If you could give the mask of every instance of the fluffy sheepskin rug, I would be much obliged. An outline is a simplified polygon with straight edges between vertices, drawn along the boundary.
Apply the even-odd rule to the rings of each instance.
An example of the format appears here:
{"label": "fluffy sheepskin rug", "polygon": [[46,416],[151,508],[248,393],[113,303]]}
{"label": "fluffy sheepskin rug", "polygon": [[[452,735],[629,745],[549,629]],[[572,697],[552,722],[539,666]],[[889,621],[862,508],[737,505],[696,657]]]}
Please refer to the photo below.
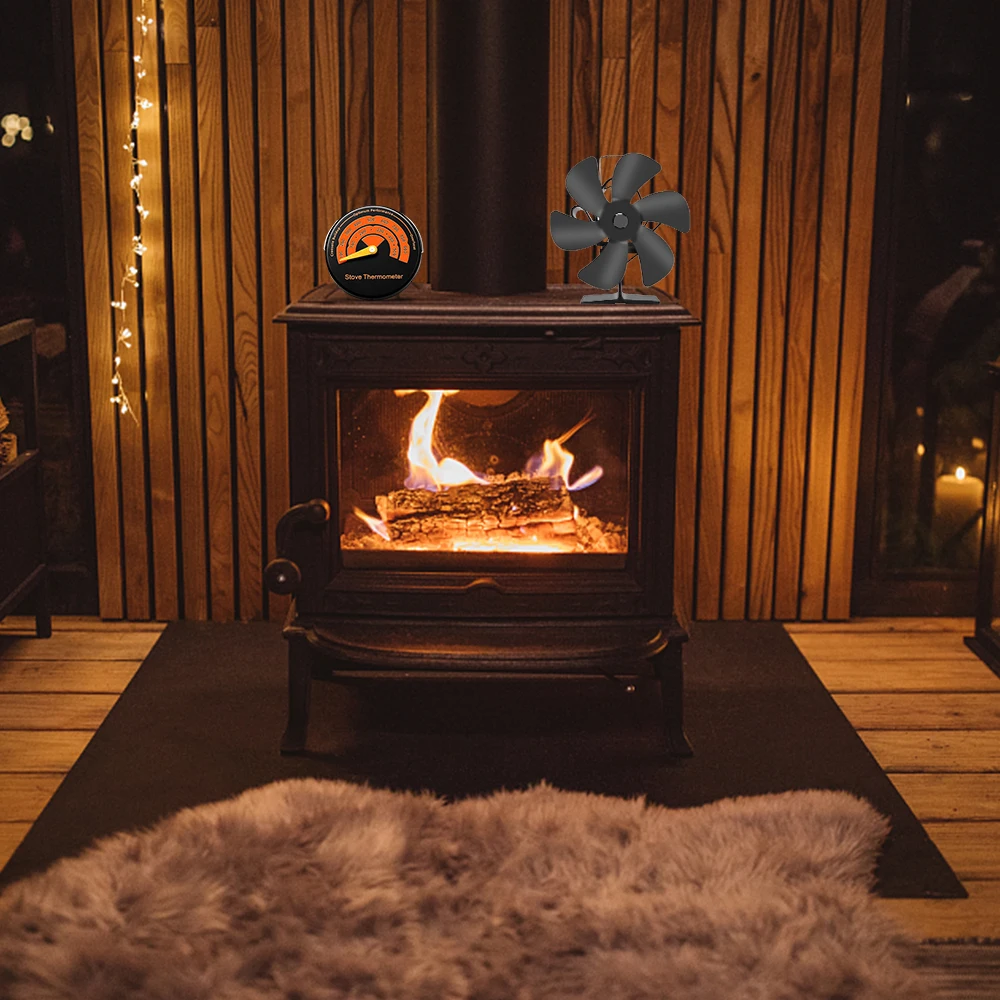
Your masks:
{"label": "fluffy sheepskin rug", "polygon": [[143,833],[118,835],[9,888],[0,898],[0,996],[20,1000],[145,997],[160,1000],[411,1000],[633,1000],[782,1000],[917,999],[925,988],[898,960],[894,926],[880,915],[868,894],[875,858],[888,824],[869,805],[845,793],[812,791],[730,800],[682,810],[541,786],[448,804],[429,794],[394,793],[337,781],[293,780],[251,790],[231,800],[182,811]]}

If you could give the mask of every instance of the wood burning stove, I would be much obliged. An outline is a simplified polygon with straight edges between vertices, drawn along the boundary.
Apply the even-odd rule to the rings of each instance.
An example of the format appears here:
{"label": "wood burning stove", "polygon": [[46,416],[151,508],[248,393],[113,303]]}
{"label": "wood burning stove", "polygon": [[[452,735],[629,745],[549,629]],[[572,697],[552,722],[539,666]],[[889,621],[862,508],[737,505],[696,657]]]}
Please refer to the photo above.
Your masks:
{"label": "wood burning stove", "polygon": [[265,572],[271,589],[295,595],[284,632],[289,644],[289,717],[281,748],[288,753],[305,747],[311,682],[316,678],[603,674],[634,689],[640,678],[660,679],[668,748],[677,755],[690,753],[682,728],[682,643],[687,637],[673,610],[674,487],[680,329],[697,321],[666,296],[652,305],[580,305],[580,286],[546,287],[547,108],[548,4],[537,0],[507,0],[502,4],[462,4],[432,0],[428,13],[432,79],[428,249],[433,290],[411,286],[396,297],[364,302],[329,284],[315,289],[276,318],[288,326],[289,453],[293,507],[278,522],[277,555]]}
{"label": "wood burning stove", "polygon": [[287,309],[290,401],[289,448],[293,506],[278,524],[278,558],[266,568],[269,587],[295,596],[284,632],[289,644],[289,718],[281,749],[289,753],[305,746],[311,680],[381,676],[604,674],[633,687],[640,677],[660,679],[668,748],[675,754],[690,753],[682,728],[682,643],[687,637],[673,610],[674,486],[680,328],[697,321],[666,296],[656,306],[581,306],[578,285],[513,296],[488,297],[412,288],[392,301],[363,302],[323,285]]}

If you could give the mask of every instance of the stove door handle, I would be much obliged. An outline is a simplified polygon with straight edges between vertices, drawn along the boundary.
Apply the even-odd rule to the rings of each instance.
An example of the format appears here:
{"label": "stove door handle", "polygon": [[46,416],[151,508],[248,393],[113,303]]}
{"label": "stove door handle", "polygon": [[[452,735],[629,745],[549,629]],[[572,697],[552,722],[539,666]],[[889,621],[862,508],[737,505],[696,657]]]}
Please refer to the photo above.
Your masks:
{"label": "stove door handle", "polygon": [[294,505],[281,516],[276,527],[276,557],[267,564],[264,573],[264,581],[269,590],[278,594],[291,594],[297,591],[302,581],[302,574],[298,565],[288,557],[289,553],[288,543],[297,524],[303,522],[314,525],[325,524],[330,518],[330,507],[325,499],[314,499],[308,502]]}

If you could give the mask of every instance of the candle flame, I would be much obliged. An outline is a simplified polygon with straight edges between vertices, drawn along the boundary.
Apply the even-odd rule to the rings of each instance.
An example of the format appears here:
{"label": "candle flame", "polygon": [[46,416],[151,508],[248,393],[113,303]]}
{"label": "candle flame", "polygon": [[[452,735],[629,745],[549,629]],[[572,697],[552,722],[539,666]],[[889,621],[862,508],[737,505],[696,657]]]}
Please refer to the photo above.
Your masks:
{"label": "candle flame", "polygon": [[965,479],[966,475],[966,471],[963,466],[958,466],[955,471],[955,476],[957,480],[961,481]]}

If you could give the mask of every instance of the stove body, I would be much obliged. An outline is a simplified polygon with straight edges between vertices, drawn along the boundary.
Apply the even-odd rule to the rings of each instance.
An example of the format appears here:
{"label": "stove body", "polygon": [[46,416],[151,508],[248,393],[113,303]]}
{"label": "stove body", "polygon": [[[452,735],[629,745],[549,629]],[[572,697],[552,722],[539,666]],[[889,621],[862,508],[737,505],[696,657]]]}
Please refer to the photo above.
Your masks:
{"label": "stove body", "polygon": [[266,569],[270,588],[295,595],[283,634],[289,643],[289,716],[281,750],[291,753],[305,748],[312,681],[375,677],[602,674],[627,686],[659,680],[667,747],[674,755],[691,753],[683,732],[682,644],[688,636],[673,607],[674,493],[680,334],[697,320],[665,295],[657,305],[581,306],[579,286],[551,286],[543,292],[489,297],[412,288],[395,299],[368,303],[321,285],[277,317],[288,326],[290,509],[278,524],[277,557]]}

